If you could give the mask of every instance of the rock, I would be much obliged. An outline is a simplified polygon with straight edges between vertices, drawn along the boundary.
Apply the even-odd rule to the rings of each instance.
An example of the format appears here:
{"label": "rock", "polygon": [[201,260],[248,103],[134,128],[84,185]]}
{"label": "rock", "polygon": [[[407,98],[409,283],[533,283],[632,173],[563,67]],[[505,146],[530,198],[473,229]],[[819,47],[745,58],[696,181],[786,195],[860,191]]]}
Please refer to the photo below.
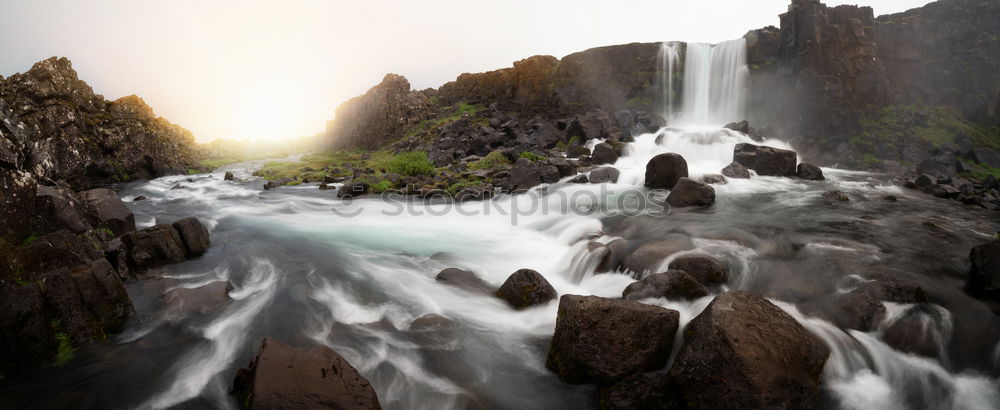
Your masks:
{"label": "rock", "polygon": [[693,243],[689,237],[683,234],[675,233],[665,235],[662,239],[644,243],[636,248],[623,260],[622,265],[625,269],[640,275],[644,272],[650,269],[655,269],[659,263],[668,257],[676,253],[689,250],[693,248]]}
{"label": "rock", "polygon": [[42,235],[62,229],[69,229],[76,233],[81,233],[93,229],[83,214],[86,210],[78,208],[79,203],[73,198],[71,193],[62,191],[48,186],[38,186],[34,200],[34,218],[32,218],[32,231],[34,235]]}
{"label": "rock", "polygon": [[132,202],[140,201],[148,199],[147,198],[147,197],[143,195],[139,195],[132,199]]}
{"label": "rock", "polygon": [[446,350],[453,342],[455,338],[455,328],[457,327],[455,322],[439,315],[431,313],[420,317],[411,322],[408,331],[409,335],[424,348],[443,348]]}
{"label": "rock", "polygon": [[827,201],[834,202],[845,202],[850,201],[849,196],[843,192],[838,190],[834,190],[832,191],[828,191],[823,194],[823,199]]}
{"label": "rock", "polygon": [[309,348],[293,348],[270,338],[263,341],[259,351],[249,366],[237,372],[233,389],[243,407],[249,409],[380,409],[377,394],[369,383],[355,368],[336,352],[324,346],[316,346]]}
{"label": "rock", "polygon": [[800,179],[808,180],[821,181],[825,180],[822,170],[818,167],[814,165],[806,163],[801,163],[797,166],[796,175]]}
{"label": "rock", "polygon": [[346,183],[340,188],[336,194],[338,198],[353,198],[354,196],[358,196],[363,195],[369,191],[369,185],[364,182],[349,182],[351,183]]}
{"label": "rock", "polygon": [[591,151],[584,146],[578,145],[572,145],[567,148],[566,155],[569,158],[578,158],[583,156],[587,156],[591,155]]}
{"label": "rock", "polygon": [[989,243],[973,247],[969,256],[971,264],[966,289],[972,296],[987,298],[1000,302],[1000,240],[995,240]]}
{"label": "rock", "polygon": [[750,134],[750,127],[748,121],[744,120],[743,121],[730,123],[724,126],[724,128],[736,131],[745,134]]}
{"label": "rock", "polygon": [[163,296],[163,302],[166,306],[166,310],[170,316],[182,317],[193,314],[205,314],[223,305],[229,301],[228,293],[233,289],[232,284],[227,281],[218,281],[195,288],[176,288],[166,292]]}
{"label": "rock", "polygon": [[1000,153],[999,153],[991,148],[983,146],[974,146],[972,149],[973,158],[976,162],[987,165],[994,168],[1000,168]]}
{"label": "rock", "polygon": [[572,165],[564,159],[558,158],[553,158],[548,161],[549,165],[555,166],[558,169],[560,177],[564,177],[571,176],[576,174],[576,167]]}
{"label": "rock", "polygon": [[750,174],[749,169],[741,164],[736,162],[732,162],[720,171],[725,176],[731,178],[741,178],[743,179],[750,178]]}
{"label": "rock", "polygon": [[528,138],[528,142],[539,148],[544,149],[555,147],[563,138],[562,133],[554,126],[550,123],[544,122],[538,129],[531,133]]}
{"label": "rock", "polygon": [[590,182],[587,174],[580,174],[573,178],[568,181],[568,183],[581,184],[585,184]]}
{"label": "rock", "polygon": [[510,275],[496,292],[496,296],[506,301],[516,309],[522,309],[547,303],[559,296],[555,290],[542,275],[535,271],[530,269],[521,269]]}
{"label": "rock", "polygon": [[613,167],[601,167],[590,172],[589,177],[589,182],[595,184],[612,182],[610,183],[617,183],[620,175],[620,171]]}
{"label": "rock", "polygon": [[173,226],[179,234],[185,248],[187,257],[189,258],[201,255],[207,250],[211,243],[209,232],[205,226],[195,217],[188,217],[175,222]]}
{"label": "rock", "polygon": [[832,312],[831,321],[839,327],[864,331],[869,331],[875,328],[885,318],[886,310],[883,302],[906,304],[927,303],[927,298],[920,286],[892,275],[878,273],[870,275],[867,279],[855,281],[856,283],[845,286],[849,291],[830,296],[833,301]]}
{"label": "rock", "polygon": [[676,380],[689,408],[813,408],[817,406],[823,368],[830,351],[822,341],[804,328],[792,317],[768,301],[741,291],[730,291],[716,297],[705,310],[691,321],[685,329],[684,342],[669,373]]}
{"label": "rock", "polygon": [[601,273],[613,271],[619,269],[623,260],[628,254],[630,247],[629,241],[622,239],[617,239],[610,242],[606,245],[602,245],[598,243],[594,243],[599,247],[603,248],[605,253],[601,261],[595,270],[595,272]]}
{"label": "rock", "polygon": [[224,175],[224,180],[227,181],[233,181],[234,179],[234,174],[230,171],[226,171]]}
{"label": "rock", "polygon": [[687,408],[676,382],[667,373],[640,373],[628,377],[610,386],[600,390],[599,403],[599,409],[604,410],[683,410]]}
{"label": "rock", "polygon": [[702,182],[708,184],[727,185],[728,181],[725,176],[717,174],[707,174],[702,176]]}
{"label": "rock", "polygon": [[552,183],[557,182],[560,178],[559,170],[555,166],[535,163],[525,158],[519,158],[510,171],[510,176],[504,185],[504,189],[508,192],[524,192],[535,186],[545,183]]}
{"label": "rock", "polygon": [[724,266],[714,258],[706,255],[685,255],[674,259],[669,265],[669,270],[677,270],[684,271],[704,286],[716,286],[724,284],[728,281],[728,276]]}
{"label": "rock", "polygon": [[795,152],[766,146],[760,146],[744,143],[736,144],[734,151],[734,161],[756,171],[758,175],[771,176],[791,177],[796,175],[797,156]]}
{"label": "rock", "polygon": [[610,144],[606,143],[601,143],[596,145],[595,146],[591,158],[593,164],[597,165],[608,164],[614,164],[618,159],[618,155]]}
{"label": "rock", "polygon": [[123,248],[131,267],[136,271],[141,271],[150,268],[167,264],[178,263],[186,260],[186,248],[178,232],[173,226],[161,224],[138,231],[129,233],[122,237]]}
{"label": "rock", "polygon": [[683,157],[674,153],[664,153],[654,157],[647,163],[645,177],[645,186],[654,189],[673,189],[680,179],[688,177],[688,170],[687,163]]}
{"label": "rock", "polygon": [[135,231],[136,229],[134,216],[119,198],[115,192],[107,189],[93,189],[79,193],[82,199],[90,210],[95,214],[98,220],[114,232],[115,236],[120,236],[126,233]]}
{"label": "rock", "polygon": [[951,335],[948,320],[942,308],[929,304],[918,304],[906,310],[902,315],[881,331],[883,341],[897,351],[919,355],[932,358],[942,359]]}
{"label": "rock", "polygon": [[666,364],[679,323],[679,312],[670,309],[628,301],[589,296],[565,295],[560,299],[556,325],[545,366],[557,373],[564,382],[578,384],[592,381],[604,385],[611,384],[632,374],[659,368]]}
{"label": "rock", "polygon": [[929,175],[925,174],[920,174],[914,181],[914,187],[919,189],[924,190],[931,188],[932,186],[936,184],[936,179]]}
{"label": "rock", "polygon": [[954,175],[956,171],[955,167],[943,164],[933,159],[925,159],[918,164],[917,169],[917,174],[927,174],[937,176],[947,176]]}
{"label": "rock", "polygon": [[441,271],[434,279],[445,284],[467,290],[474,293],[495,294],[495,288],[477,276],[472,272],[455,268],[448,268]]}
{"label": "rock", "polygon": [[672,300],[682,299],[687,300],[697,299],[708,295],[707,290],[697,281],[685,272],[678,270],[671,270],[663,273],[648,275],[641,280],[631,284],[623,291],[622,298],[626,300],[636,301],[648,298],[666,298]]}
{"label": "rock", "polygon": [[692,180],[682,176],[670,192],[666,200],[667,204],[674,208],[693,207],[693,206],[704,207],[712,205],[715,201],[715,190],[710,185]]}

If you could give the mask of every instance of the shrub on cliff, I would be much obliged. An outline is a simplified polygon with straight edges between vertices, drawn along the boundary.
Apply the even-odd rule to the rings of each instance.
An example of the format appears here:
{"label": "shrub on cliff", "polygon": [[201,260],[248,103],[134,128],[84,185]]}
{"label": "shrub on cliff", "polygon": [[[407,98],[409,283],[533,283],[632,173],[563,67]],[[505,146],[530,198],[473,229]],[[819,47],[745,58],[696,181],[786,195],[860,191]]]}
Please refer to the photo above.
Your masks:
{"label": "shrub on cliff", "polygon": [[429,160],[426,152],[422,151],[417,151],[398,154],[387,162],[386,167],[389,172],[407,176],[412,176],[431,175],[434,170],[434,165]]}

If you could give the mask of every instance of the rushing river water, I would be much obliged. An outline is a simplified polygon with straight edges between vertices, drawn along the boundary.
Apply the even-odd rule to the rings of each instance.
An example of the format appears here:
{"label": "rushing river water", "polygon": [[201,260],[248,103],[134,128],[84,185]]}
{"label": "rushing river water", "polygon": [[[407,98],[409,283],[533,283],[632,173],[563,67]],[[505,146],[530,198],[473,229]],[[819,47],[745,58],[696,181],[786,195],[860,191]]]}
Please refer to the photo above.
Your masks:
{"label": "rushing river water", "polygon": [[[236,403],[227,393],[237,368],[247,365],[266,335],[297,345],[324,344],[339,352],[370,380],[386,409],[500,408],[505,409],[594,408],[594,387],[566,385],[543,366],[556,318],[557,302],[517,312],[496,298],[436,283],[434,276],[444,268],[461,266],[497,286],[518,268],[532,268],[543,274],[560,294],[591,294],[616,298],[634,278],[621,274],[593,274],[597,261],[586,244],[621,236],[643,242],[676,231],[692,236],[698,252],[715,256],[730,269],[729,289],[744,289],[770,298],[825,341],[833,351],[825,369],[823,403],[830,408],[995,408],[1000,406],[1000,325],[986,306],[962,293],[969,248],[993,238],[1000,227],[996,214],[899,188],[880,175],[825,169],[828,181],[818,182],[760,176],[716,186],[717,204],[704,210],[675,210],[666,216],[623,216],[567,212],[566,198],[596,198],[613,209],[620,192],[641,189],[645,162],[658,152],[678,152],[688,159],[693,175],[717,171],[731,160],[733,146],[748,137],[726,130],[668,130],[639,137],[616,165],[623,171],[619,183],[600,185],[554,184],[521,196],[466,203],[459,209],[413,201],[401,203],[372,198],[346,204],[312,184],[262,191],[263,181],[250,175],[255,163],[230,166],[238,181],[223,181],[222,170],[203,175],[167,177],[121,187],[123,199],[144,195],[149,199],[128,203],[141,227],[194,215],[208,224],[213,247],[201,258],[155,270],[127,285],[138,312],[125,331],[110,342],[81,349],[70,363],[49,367],[0,392],[0,408],[185,409],[234,408]],[[880,332],[844,331],[821,318],[828,295],[848,291],[871,272],[888,269],[920,284],[936,306],[889,305],[886,323],[909,314],[926,315],[927,329],[940,341],[938,358],[898,353],[880,340]],[[174,287],[192,288],[216,281],[231,281],[228,302],[203,314],[180,315],[165,309],[161,295]],[[411,320],[434,312],[457,322],[453,339],[426,339],[407,331]],[[714,295],[688,303],[655,298],[645,301],[681,311],[682,327],[705,307]],[[828,202],[821,195],[836,188],[850,195],[851,202]],[[899,198],[894,202],[881,199],[887,193]]]}

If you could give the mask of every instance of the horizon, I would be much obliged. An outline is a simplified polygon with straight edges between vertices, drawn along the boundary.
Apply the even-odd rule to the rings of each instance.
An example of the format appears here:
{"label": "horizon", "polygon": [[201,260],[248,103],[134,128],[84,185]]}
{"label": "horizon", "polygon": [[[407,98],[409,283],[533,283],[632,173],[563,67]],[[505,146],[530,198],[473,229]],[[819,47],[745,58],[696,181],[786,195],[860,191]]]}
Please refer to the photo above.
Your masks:
{"label": "horizon", "polygon": [[[0,48],[10,51],[0,55],[0,75],[5,77],[26,71],[37,62],[55,56],[68,58],[83,81],[111,101],[134,93],[145,100],[158,115],[191,131],[201,144],[224,139],[267,143],[322,133],[338,105],[378,84],[387,72],[405,76],[413,89],[437,88],[463,74],[507,68],[515,61],[535,55],[563,56],[591,48],[635,42],[681,41],[714,43],[738,37],[753,29],[775,25],[790,1],[768,0],[762,4],[721,0],[694,5],[640,0],[628,6],[546,4],[528,17],[520,13],[527,5],[465,5],[449,1],[426,5],[403,4],[390,7],[383,3],[339,7],[305,0],[289,6],[263,6],[257,3],[232,6],[230,2],[205,6],[178,3],[132,4],[119,0],[106,1],[97,6],[58,1],[4,4],[8,11],[0,20]],[[870,2],[828,1],[828,5],[854,4],[873,7],[875,16],[900,12],[928,3],[924,0],[894,0],[876,5]],[[672,13],[688,16],[716,15],[715,24],[706,24],[700,19],[673,19],[657,17]],[[83,16],[94,21],[83,30],[72,24],[59,24],[60,31],[49,28],[62,20],[79,19]],[[419,46],[397,39],[413,33]],[[499,32],[501,26],[515,28],[516,32]],[[153,12],[162,17],[153,22],[147,19]],[[376,34],[367,37],[355,36],[357,32]],[[475,38],[461,35],[476,30]],[[496,16],[483,22],[482,15]],[[51,25],[35,24],[48,19]],[[572,38],[559,34],[572,31]],[[591,13],[595,6],[603,13]],[[655,26],[662,19],[666,27]],[[520,25],[506,22],[523,20]],[[623,25],[630,18],[636,22]]]}

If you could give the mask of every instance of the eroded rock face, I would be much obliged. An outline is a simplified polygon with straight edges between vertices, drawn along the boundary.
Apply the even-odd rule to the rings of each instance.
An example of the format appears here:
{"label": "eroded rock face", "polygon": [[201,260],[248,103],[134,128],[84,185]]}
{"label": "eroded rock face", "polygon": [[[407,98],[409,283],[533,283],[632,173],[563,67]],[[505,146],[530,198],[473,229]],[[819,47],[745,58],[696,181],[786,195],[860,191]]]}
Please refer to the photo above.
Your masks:
{"label": "eroded rock face", "polygon": [[238,371],[234,385],[234,392],[240,397],[239,401],[245,409],[354,409],[363,410],[381,409],[376,392],[369,383],[355,368],[336,352],[324,346],[305,348],[291,347],[267,337],[249,367]]}
{"label": "eroded rock face", "polygon": [[195,217],[190,217],[179,220],[171,225],[178,232],[183,243],[188,258],[198,256],[204,253],[210,245],[210,235],[206,227]]}
{"label": "eroded rock face", "polygon": [[327,130],[331,149],[375,149],[402,136],[409,127],[429,118],[432,114],[430,98],[423,93],[416,91],[411,91],[409,82],[405,77],[394,74],[387,74],[379,84],[371,88],[363,95],[350,99],[337,107],[335,120],[331,121]]}
{"label": "eroded rock face", "polygon": [[689,406],[696,408],[815,408],[817,404],[822,370],[829,353],[828,347],[786,313],[768,301],[740,291],[730,291],[719,296],[685,328],[684,342],[670,371]]}
{"label": "eroded rock face", "polygon": [[560,300],[557,323],[546,362],[546,366],[557,373],[561,380],[570,383],[596,382],[602,384],[611,384],[629,375],[665,366],[679,323],[679,312],[670,309],[628,301],[602,298],[593,296],[564,295]]}
{"label": "eroded rock face", "polygon": [[675,381],[667,373],[640,373],[629,377],[609,387],[600,390],[599,409],[604,410],[683,410],[687,407]]}
{"label": "eroded rock face", "polygon": [[797,157],[795,152],[766,146],[760,146],[744,143],[736,144],[734,151],[734,162],[738,163],[757,172],[758,175],[791,177],[796,175],[796,171]]}
{"label": "eroded rock face", "polygon": [[529,269],[520,269],[511,275],[501,286],[496,292],[496,295],[507,302],[516,309],[522,309],[537,305],[544,304],[558,297],[557,292],[539,272]]}
{"label": "eroded rock face", "polygon": [[645,186],[654,189],[673,189],[680,179],[688,177],[688,170],[687,163],[683,157],[675,153],[664,153],[654,157],[647,163],[645,177]]}

